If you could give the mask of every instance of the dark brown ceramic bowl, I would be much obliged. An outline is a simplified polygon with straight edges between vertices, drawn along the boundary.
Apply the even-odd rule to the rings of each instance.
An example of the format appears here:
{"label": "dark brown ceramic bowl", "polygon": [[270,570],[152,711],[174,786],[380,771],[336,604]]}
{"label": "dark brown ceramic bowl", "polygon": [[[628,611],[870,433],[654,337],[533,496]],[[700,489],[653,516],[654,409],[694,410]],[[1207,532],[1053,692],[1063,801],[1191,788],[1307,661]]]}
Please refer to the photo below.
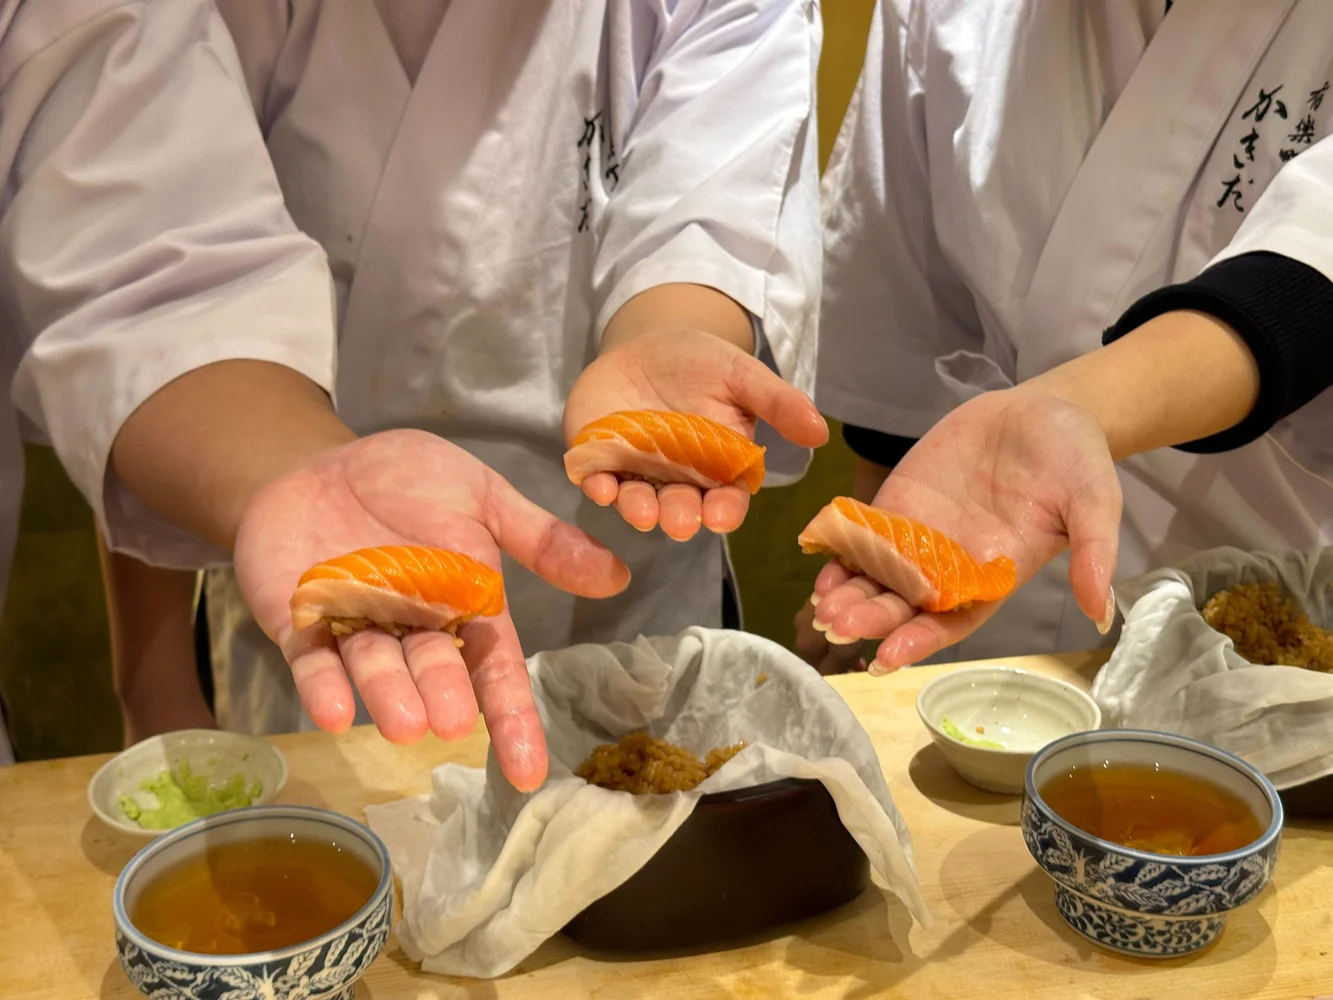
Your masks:
{"label": "dark brown ceramic bowl", "polygon": [[642,952],[696,948],[746,936],[830,910],[859,896],[869,884],[869,863],[861,848],[847,831],[824,784],[815,780],[786,779],[757,786],[703,796],[687,820],[642,869],[626,882],[585,909],[564,928],[564,934],[586,947],[607,951]]}

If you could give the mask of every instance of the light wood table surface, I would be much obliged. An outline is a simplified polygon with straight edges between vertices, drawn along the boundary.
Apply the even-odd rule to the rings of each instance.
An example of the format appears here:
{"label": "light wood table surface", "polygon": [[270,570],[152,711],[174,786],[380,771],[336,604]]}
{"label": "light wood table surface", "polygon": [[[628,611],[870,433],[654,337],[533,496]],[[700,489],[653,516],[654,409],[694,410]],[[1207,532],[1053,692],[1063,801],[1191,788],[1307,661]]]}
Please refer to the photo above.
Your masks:
{"label": "light wood table surface", "polygon": [[[1273,886],[1256,903],[1232,916],[1219,944],[1196,958],[1157,962],[1125,959],[1096,948],[1065,928],[1054,906],[1051,883],[1032,863],[1018,830],[1019,801],[976,791],[958,779],[932,745],[914,710],[915,695],[923,683],[951,667],[907,669],[884,679],[855,674],[831,679],[875,742],[892,794],[913,832],[920,879],[938,924],[929,931],[914,925],[898,900],[873,885],[857,902],[777,934],[700,955],[621,961],[586,954],[562,938],[551,940],[507,977],[493,981],[456,980],[419,974],[392,940],[358,990],[358,1000],[537,998],[872,997],[1103,1000],[1142,998],[1333,998],[1333,823],[1289,822]],[[140,843],[109,830],[90,814],[85,798],[86,784],[105,756],[0,767],[0,996],[12,1000],[77,1000],[137,997],[115,958],[111,907],[114,879]],[[308,734],[276,738],[292,774],[280,801],[319,805],[362,818],[364,806],[427,791],[431,767],[446,760],[481,766],[486,746],[483,732],[456,746],[431,740],[412,748],[391,747],[369,728],[337,736]],[[1081,655],[1004,661],[1088,685],[1102,658]]]}

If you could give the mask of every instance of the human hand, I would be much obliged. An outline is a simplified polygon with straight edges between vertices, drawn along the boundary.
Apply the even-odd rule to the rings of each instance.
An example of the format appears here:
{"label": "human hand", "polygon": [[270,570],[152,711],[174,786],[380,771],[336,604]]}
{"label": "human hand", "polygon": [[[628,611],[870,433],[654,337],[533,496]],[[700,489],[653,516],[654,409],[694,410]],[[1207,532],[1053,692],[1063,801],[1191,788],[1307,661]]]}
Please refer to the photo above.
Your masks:
{"label": "human hand", "polygon": [[235,573],[242,594],[264,632],[278,644],[291,667],[304,707],[318,726],[331,732],[348,728],[355,714],[349,674],[381,734],[395,743],[413,743],[429,730],[444,739],[462,739],[473,730],[480,705],[502,772],[521,791],[539,787],[547,772],[547,750],[519,641],[508,611],[461,625],[462,650],[445,633],[412,633],[399,640],[373,628],[336,638],[324,627],[293,632],[288,604],[302,574],[316,563],[359,548],[392,544],[415,544],[461,551],[499,570],[501,549],[555,586],[584,597],[601,598],[621,592],[630,580],[627,568],[598,542],[526,500],[501,477],[465,451],[432,434],[400,429],[370,436],[324,451],[313,461],[267,484],[250,502],[243,515],[234,548]]}
{"label": "human hand", "polygon": [[871,644],[863,640],[842,644],[828,642],[824,632],[814,626],[815,605],[807,601],[797,613],[794,619],[795,637],[794,649],[799,656],[823,675],[865,671],[868,665],[865,657],[872,654],[873,649],[866,649]]}
{"label": "human hand", "polygon": [[[1071,549],[1070,582],[1079,607],[1102,629],[1108,631],[1115,611],[1111,585],[1116,563],[1121,503],[1119,483],[1103,429],[1089,411],[1041,389],[1022,386],[978,396],[954,410],[925,434],[889,475],[875,497],[874,505],[919,520],[953,538],[981,562],[1004,554],[1015,562],[1019,587],[1067,546]],[[883,637],[870,672],[879,674],[919,661],[965,638],[995,612],[1001,602],[975,604],[968,608],[937,614],[918,611],[868,577],[853,574],[832,560],[817,577],[814,623],[834,642]]]}
{"label": "human hand", "polygon": [[[564,428],[567,444],[584,425],[614,412],[628,410],[667,410],[703,415],[753,440],[757,418],[765,420],[794,445],[817,448],[828,440],[828,427],[809,398],[758,360],[722,338],[700,331],[648,332],[610,347],[583,372],[572,388],[564,412]],[[704,491],[692,485],[675,483],[656,488],[642,481],[621,481],[611,473],[597,473],[582,482],[584,493],[601,506],[614,505],[627,522],[644,532],[660,524],[669,537],[682,542],[694,536],[702,525],[715,532],[728,533],[739,527],[748,511],[749,493],[740,485],[727,485]]]}

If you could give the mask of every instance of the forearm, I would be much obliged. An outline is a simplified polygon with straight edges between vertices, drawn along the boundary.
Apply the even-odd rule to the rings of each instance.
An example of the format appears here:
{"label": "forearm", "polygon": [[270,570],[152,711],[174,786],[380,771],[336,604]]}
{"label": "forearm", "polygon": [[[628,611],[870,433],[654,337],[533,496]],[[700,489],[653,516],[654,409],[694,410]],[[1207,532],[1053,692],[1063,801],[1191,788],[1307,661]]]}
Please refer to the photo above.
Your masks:
{"label": "forearm", "polygon": [[127,488],[162,517],[230,552],[245,508],[255,493],[270,481],[301,466],[326,449],[349,442],[356,436],[337,416],[328,397],[316,384],[289,368],[265,362],[237,360],[208,365],[174,380],[145,401],[125,422],[112,449],[112,468]]}
{"label": "forearm", "polygon": [[209,726],[214,724],[199,683],[195,665],[193,619],[194,573],[148,566],[131,557],[108,551],[99,531],[97,539],[105,589],[111,642],[114,685],[123,713],[127,745],[159,732],[186,727]]}
{"label": "forearm", "polygon": [[678,330],[692,330],[710,333],[736,346],[748,354],[754,351],[754,335],[752,321],[747,311],[727,295],[707,286],[684,283],[671,283],[654,287],[632,297],[615,313],[604,331],[601,343],[602,353],[645,333]]}
{"label": "forearm", "polygon": [[1259,393],[1259,371],[1253,355],[1241,337],[1228,324],[1201,312],[1175,311],[1154,318],[1108,346],[1075,359],[1021,384],[1020,391],[1045,391],[1083,407],[1097,418],[1105,432],[1112,456],[1117,461],[1136,454],[1206,438],[1239,424],[1251,412]]}

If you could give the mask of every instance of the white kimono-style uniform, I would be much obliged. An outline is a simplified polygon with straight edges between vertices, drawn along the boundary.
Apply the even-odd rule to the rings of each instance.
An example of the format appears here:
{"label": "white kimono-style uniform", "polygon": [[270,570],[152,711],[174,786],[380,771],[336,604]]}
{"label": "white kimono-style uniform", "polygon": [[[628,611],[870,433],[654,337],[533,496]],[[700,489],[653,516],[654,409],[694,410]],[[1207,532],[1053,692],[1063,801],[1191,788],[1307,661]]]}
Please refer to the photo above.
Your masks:
{"label": "white kimono-style uniform", "polygon": [[[0,191],[0,373],[13,405],[0,406],[0,594],[4,589],[16,539],[23,486],[22,439],[52,444],[117,546],[182,566],[218,556],[150,514],[108,474],[109,449],[126,417],[150,394],[183,372],[222,358],[243,357],[283,362],[327,387],[333,378],[332,299],[325,256],[291,224],[247,104],[231,40],[211,5],[203,2],[137,3],[108,0],[0,0],[0,164],[7,182]],[[200,106],[242,122],[243,127],[209,130]]]}
{"label": "white kimono-style uniform", "polygon": [[[175,375],[221,357],[258,357],[290,365],[333,391],[340,414],[361,434],[402,426],[429,429],[470,450],[537,503],[598,536],[632,567],[633,585],[612,601],[577,600],[506,561],[507,598],[527,652],[719,622],[724,552],[715,536],[683,544],[637,531],[585,499],[563,474],[562,404],[613,313],[633,295],[664,282],[694,282],[723,290],[753,315],[766,359],[798,386],[811,388],[819,284],[818,203],[814,91],[821,25],[814,0],[431,0],[406,11],[394,0],[220,0],[188,0],[96,4],[42,0],[17,15],[69,48],[68,66],[83,45],[117,55],[114,67],[85,54],[65,88],[104,101],[79,124],[109,131],[94,142],[66,140],[35,178],[47,212],[95,212],[104,200],[128,232],[99,217],[88,234],[63,224],[28,241],[72,240],[74,251],[31,266],[37,297],[101,290],[119,301],[111,330],[93,316],[23,317],[32,348],[15,392],[102,513],[112,545],[156,563],[199,567],[214,555],[150,515],[106,473],[107,449],[132,406]],[[240,603],[230,573],[212,573],[207,587],[220,721],[230,728],[266,733],[307,726],[285,664]],[[801,474],[807,455],[798,449],[770,448],[771,483]],[[63,121],[73,113],[58,102],[33,115]],[[0,137],[12,126],[0,94]],[[8,217],[0,235],[22,241]],[[69,9],[62,35],[56,9]]]}
{"label": "white kimono-style uniform", "polygon": [[[1070,0],[885,0],[875,11],[865,70],[826,174],[826,251],[817,398],[823,411],[848,423],[904,437],[918,438],[953,407],[981,391],[1009,386],[1099,347],[1103,332],[1138,298],[1162,285],[1191,279],[1212,261],[1259,250],[1284,254],[1333,277],[1333,62],[1333,5],[1322,0],[1174,0]],[[1128,459],[1119,468],[1124,497],[1119,573],[1125,576],[1172,563],[1191,551],[1226,544],[1248,549],[1309,548],[1333,541],[1333,393],[1326,392],[1249,445],[1220,455],[1161,450]],[[941,657],[964,659],[1090,648],[1105,644],[1071,597],[1063,556],[1016,593],[983,628]]]}

